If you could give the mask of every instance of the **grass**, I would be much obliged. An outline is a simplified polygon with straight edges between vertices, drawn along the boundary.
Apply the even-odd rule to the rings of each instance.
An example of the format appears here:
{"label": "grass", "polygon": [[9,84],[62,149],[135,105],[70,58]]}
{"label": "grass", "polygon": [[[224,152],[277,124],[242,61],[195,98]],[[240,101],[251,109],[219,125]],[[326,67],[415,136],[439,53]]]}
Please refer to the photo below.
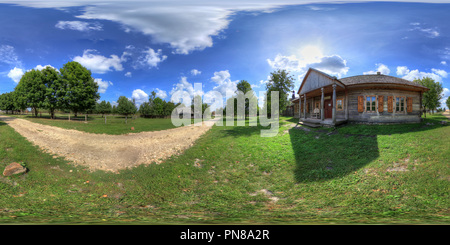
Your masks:
{"label": "grass", "polygon": [[29,120],[33,122],[69,129],[73,129],[90,133],[104,134],[119,135],[117,134],[135,133],[147,131],[154,131],[170,129],[175,127],[171,122],[171,118],[165,118],[151,119],[138,117],[134,118],[129,116],[125,124],[125,116],[111,115],[107,116],[105,125],[105,119],[100,115],[88,115],[86,122],[85,120],[85,116],[74,117],[72,114],[70,122],[67,114],[56,114],[56,119],[51,120],[49,115],[42,115],[42,117],[35,117],[30,114],[27,115],[8,115]]}
{"label": "grass", "polygon": [[260,137],[261,127],[215,126],[182,155],[176,156],[159,165],[142,166],[115,174],[100,172],[89,172],[66,161],[41,152],[6,124],[0,122],[0,170],[13,161],[24,162],[30,171],[22,176],[0,177],[0,223],[93,223],[136,224],[231,223],[252,224],[256,223],[287,224],[450,224],[450,173],[448,157],[450,153],[450,126],[441,126],[438,121],[447,119],[441,115],[428,116],[423,123],[398,125],[347,125],[334,129],[319,129],[291,128],[297,120],[283,117],[278,136],[266,138]]}

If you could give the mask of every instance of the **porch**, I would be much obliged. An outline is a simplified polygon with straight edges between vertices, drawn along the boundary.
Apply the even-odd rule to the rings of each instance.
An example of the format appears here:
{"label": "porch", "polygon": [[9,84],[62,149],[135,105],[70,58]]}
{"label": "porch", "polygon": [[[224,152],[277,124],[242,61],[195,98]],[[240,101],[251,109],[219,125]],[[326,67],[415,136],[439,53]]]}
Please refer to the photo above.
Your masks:
{"label": "porch", "polygon": [[335,119],[335,123],[332,122],[334,121],[330,118],[322,120],[321,119],[311,118],[300,118],[299,120],[299,124],[304,125],[310,127],[320,127],[324,126],[325,127],[331,127],[336,126],[347,123],[348,120],[346,119]]}

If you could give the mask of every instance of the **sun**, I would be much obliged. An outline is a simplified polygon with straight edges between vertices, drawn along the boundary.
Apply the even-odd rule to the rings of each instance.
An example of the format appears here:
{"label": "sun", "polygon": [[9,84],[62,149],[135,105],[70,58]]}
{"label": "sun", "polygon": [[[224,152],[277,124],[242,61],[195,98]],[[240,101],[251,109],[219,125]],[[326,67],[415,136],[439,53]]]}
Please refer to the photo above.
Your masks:
{"label": "sun", "polygon": [[321,48],[317,46],[311,45],[306,45],[308,46],[304,46],[300,51],[301,59],[305,61],[307,63],[313,63],[318,61],[323,55]]}

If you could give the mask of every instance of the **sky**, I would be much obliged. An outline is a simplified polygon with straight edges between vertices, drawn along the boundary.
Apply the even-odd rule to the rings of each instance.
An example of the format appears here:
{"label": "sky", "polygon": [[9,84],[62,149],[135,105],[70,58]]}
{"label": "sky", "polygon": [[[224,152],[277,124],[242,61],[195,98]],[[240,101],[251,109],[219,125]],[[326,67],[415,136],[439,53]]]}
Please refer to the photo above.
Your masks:
{"label": "sky", "polygon": [[252,0],[208,1],[204,0],[128,1],[83,0],[73,1],[0,1],[0,93],[13,91],[25,71],[50,66],[60,69],[67,62],[76,61],[90,70],[99,87],[100,99],[115,103],[120,96],[125,96],[136,101],[138,105],[148,100],[148,95],[153,91],[165,101],[187,102],[176,96],[178,90],[201,95],[206,101],[213,92],[220,92],[225,98],[227,92],[234,92],[240,79],[248,81],[256,93],[264,91],[271,72],[285,68],[294,78],[295,86],[293,90],[297,91],[308,68],[312,67],[339,78],[343,77],[380,72],[384,74],[411,80],[428,76],[443,84],[444,94],[441,106],[446,107],[444,102],[450,95],[450,16],[450,1],[421,2],[347,1],[298,1]]}

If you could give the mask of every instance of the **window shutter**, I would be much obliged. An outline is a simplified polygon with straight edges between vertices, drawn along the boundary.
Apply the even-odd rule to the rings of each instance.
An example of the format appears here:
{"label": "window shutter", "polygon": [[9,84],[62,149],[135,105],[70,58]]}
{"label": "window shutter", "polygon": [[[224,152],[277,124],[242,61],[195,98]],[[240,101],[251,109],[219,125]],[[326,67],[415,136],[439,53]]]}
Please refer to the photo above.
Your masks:
{"label": "window shutter", "polygon": [[412,112],[412,97],[407,97],[407,112]]}
{"label": "window shutter", "polygon": [[364,112],[364,96],[358,96],[358,112]]}
{"label": "window shutter", "polygon": [[388,96],[388,112],[391,113],[393,112],[393,96]]}
{"label": "window shutter", "polygon": [[384,97],[382,96],[378,96],[378,112],[383,112],[383,108],[384,106],[383,101]]}

